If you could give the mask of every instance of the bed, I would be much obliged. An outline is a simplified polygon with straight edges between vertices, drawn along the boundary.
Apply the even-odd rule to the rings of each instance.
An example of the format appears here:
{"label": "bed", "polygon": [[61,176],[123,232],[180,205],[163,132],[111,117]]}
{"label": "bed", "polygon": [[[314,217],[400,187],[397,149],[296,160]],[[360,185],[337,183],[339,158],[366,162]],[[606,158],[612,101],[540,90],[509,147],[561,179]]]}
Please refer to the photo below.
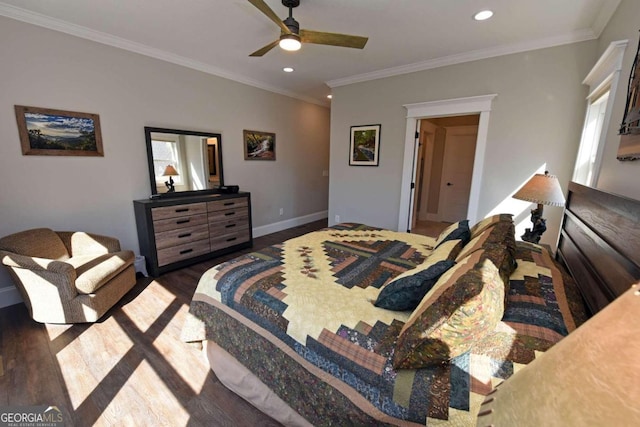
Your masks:
{"label": "bed", "polygon": [[470,227],[464,220],[449,227],[437,239],[357,224],[342,224],[308,234],[220,264],[206,272],[199,281],[182,334],[184,342],[202,342],[212,369],[223,384],[284,425],[473,425],[481,403],[493,387],[519,370],[587,320],[582,291],[562,266],[542,246],[515,241],[511,215],[495,215]]}

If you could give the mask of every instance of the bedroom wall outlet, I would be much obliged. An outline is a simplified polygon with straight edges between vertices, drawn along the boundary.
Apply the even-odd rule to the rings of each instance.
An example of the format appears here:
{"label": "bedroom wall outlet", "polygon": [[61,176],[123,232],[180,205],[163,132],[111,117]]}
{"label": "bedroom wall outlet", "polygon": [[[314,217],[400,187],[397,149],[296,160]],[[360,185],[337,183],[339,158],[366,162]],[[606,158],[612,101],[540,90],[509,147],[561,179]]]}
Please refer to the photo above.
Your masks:
{"label": "bedroom wall outlet", "polygon": [[281,208],[279,210],[279,214],[281,217],[284,213],[284,210],[285,209]]}
{"label": "bedroom wall outlet", "polygon": [[340,215],[335,215],[335,222],[338,223],[340,222]]}

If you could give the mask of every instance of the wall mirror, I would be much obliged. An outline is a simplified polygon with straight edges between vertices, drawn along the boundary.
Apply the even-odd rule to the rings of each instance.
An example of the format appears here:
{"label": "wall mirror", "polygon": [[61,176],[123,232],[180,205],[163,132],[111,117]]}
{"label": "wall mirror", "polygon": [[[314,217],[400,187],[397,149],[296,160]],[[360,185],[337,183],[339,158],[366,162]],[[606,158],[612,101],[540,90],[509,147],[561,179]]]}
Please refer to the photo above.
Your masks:
{"label": "wall mirror", "polygon": [[145,134],[152,196],[174,196],[180,194],[189,194],[193,192],[216,192],[217,188],[224,185],[221,143],[221,134],[182,130],[149,127],[145,127]]}

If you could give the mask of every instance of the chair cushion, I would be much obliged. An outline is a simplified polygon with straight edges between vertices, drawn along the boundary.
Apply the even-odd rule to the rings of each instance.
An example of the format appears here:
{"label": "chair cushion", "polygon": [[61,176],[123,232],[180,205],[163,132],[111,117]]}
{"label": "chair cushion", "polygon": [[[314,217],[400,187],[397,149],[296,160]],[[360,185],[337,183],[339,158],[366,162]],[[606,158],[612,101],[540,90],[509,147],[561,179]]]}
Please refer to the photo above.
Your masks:
{"label": "chair cushion", "polygon": [[79,293],[84,294],[92,294],[114,277],[134,262],[135,257],[133,252],[128,250],[96,256],[95,255],[77,256],[71,258],[66,261],[76,269],[76,279],[75,286]]}
{"label": "chair cushion", "polygon": [[53,230],[46,228],[38,228],[23,231],[5,237],[0,240],[0,250],[4,250],[10,252],[26,256],[56,260],[65,260],[69,258],[69,254],[66,247],[60,238]]}

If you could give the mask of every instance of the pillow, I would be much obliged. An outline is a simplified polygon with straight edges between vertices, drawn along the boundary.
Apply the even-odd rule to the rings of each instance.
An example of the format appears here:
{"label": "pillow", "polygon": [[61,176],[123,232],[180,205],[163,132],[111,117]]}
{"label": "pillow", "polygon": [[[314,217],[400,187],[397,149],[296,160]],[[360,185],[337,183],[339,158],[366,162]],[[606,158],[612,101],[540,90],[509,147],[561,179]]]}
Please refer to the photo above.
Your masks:
{"label": "pillow", "polygon": [[431,252],[422,264],[397,276],[383,287],[374,304],[375,306],[390,310],[412,310],[416,307],[442,274],[455,264],[454,260],[462,248],[462,242],[459,240],[449,240],[438,247]]}
{"label": "pillow", "polygon": [[457,257],[457,261],[480,249],[485,250],[485,256],[489,258],[498,268],[505,285],[505,298],[508,296],[510,287],[509,277],[517,267],[516,258],[515,227],[512,221],[503,220],[486,228],[468,243],[465,246]]}
{"label": "pillow", "polygon": [[513,222],[513,214],[502,213],[504,214],[497,214],[483,219],[470,228],[471,239],[477,237],[480,233],[488,228],[493,226],[501,222]]}
{"label": "pillow", "polygon": [[477,250],[444,273],[423,299],[402,328],[396,344],[393,365],[397,369],[416,369],[441,364],[468,351],[475,343],[481,341],[494,330],[504,314],[504,286],[497,267],[484,254],[484,250]]}
{"label": "pillow", "polygon": [[374,303],[375,306],[390,310],[403,311],[415,309],[426,294],[433,286],[442,274],[453,266],[456,262],[449,260],[443,260],[429,265],[429,267],[399,280],[395,280],[384,287]]}
{"label": "pillow", "polygon": [[438,237],[435,244],[436,248],[445,241],[458,239],[462,240],[462,244],[465,245],[470,239],[470,232],[468,222],[468,220],[464,220],[452,224],[442,231]]}

